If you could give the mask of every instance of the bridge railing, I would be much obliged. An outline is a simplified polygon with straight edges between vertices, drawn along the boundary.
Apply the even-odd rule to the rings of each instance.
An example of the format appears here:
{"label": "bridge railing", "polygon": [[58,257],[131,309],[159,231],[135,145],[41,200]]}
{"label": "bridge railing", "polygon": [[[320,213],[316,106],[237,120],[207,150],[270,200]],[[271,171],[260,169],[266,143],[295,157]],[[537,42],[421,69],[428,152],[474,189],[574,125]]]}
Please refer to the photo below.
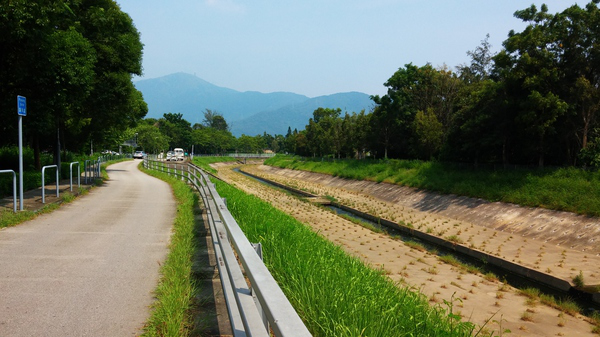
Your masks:
{"label": "bridge railing", "polygon": [[248,240],[227,208],[225,200],[219,196],[207,173],[195,165],[187,163],[182,164],[144,159],[145,168],[156,170],[179,177],[194,186],[201,195],[206,211],[209,224],[220,276],[234,336],[270,336],[270,330],[278,337],[302,337],[311,335],[291,304],[262,261],[252,244]]}

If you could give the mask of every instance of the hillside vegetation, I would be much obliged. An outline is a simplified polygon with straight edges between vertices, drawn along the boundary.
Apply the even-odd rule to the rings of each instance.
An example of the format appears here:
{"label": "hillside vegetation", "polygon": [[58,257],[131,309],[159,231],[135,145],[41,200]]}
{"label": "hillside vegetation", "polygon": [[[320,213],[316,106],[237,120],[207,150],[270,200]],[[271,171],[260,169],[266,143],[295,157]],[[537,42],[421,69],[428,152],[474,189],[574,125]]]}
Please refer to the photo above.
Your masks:
{"label": "hillside vegetation", "polygon": [[500,201],[535,207],[540,207],[600,217],[600,172],[582,170],[575,168],[518,169],[508,170],[476,169],[466,168],[438,162],[413,160],[347,160],[325,161],[278,155],[267,160],[265,164],[278,167],[322,173],[349,179],[384,182],[445,193],[480,198],[491,201]]}

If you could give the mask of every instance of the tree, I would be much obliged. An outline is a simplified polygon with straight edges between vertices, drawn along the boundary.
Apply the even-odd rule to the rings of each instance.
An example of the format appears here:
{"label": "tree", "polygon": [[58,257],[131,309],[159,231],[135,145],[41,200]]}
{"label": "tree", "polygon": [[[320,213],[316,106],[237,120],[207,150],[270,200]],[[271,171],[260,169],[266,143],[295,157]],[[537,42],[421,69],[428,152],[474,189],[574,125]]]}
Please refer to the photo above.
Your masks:
{"label": "tree", "polygon": [[561,71],[556,51],[557,45],[555,37],[552,33],[552,23],[553,16],[548,13],[548,7],[543,4],[540,11],[533,5],[527,9],[515,12],[515,16],[530,24],[520,33],[511,32],[508,39],[503,43],[505,48],[494,59],[507,88],[507,93],[513,97],[513,101],[518,102],[515,107],[518,111],[517,121],[525,140],[525,144],[537,144],[533,146],[537,154],[539,166],[544,166],[545,158],[547,137],[555,133],[555,121],[567,111],[567,104],[559,95],[560,91]]}
{"label": "tree", "polygon": [[486,38],[480,42],[482,43],[472,51],[467,51],[467,55],[472,59],[469,65],[459,65],[457,68],[461,79],[466,84],[470,84],[483,81],[489,79],[493,69],[493,55],[491,51],[491,45],[489,42],[489,34],[486,34]]}
{"label": "tree", "polygon": [[313,154],[313,156],[322,156],[331,154],[338,155],[341,149],[343,135],[340,129],[341,125],[337,125],[342,122],[339,118],[342,109],[321,108],[321,107],[313,111],[313,116],[306,127],[306,135],[309,149]]}
{"label": "tree", "polygon": [[430,112],[434,113],[437,120],[441,123],[444,142],[452,125],[461,82],[457,75],[444,66],[435,70],[429,63],[422,67],[417,67],[408,63],[404,68],[400,68],[385,84],[388,88],[388,94],[382,97],[376,96],[371,97],[377,105],[373,112],[371,129],[379,131],[375,136],[378,143],[384,146],[384,158],[388,157],[388,150],[394,151],[394,156],[418,156],[416,150],[419,140],[414,128],[414,121],[417,111]]}
{"label": "tree", "polygon": [[[148,111],[140,93],[131,84],[131,74],[141,75],[141,57],[142,45],[131,18],[121,10],[114,0],[76,1],[68,0],[35,2],[22,0],[3,0],[0,4],[0,49],[2,53],[0,60],[0,96],[9,98],[21,95],[28,97],[28,117],[24,127],[25,138],[34,148],[35,154],[38,159],[41,145],[45,149],[53,149],[57,155],[60,148],[58,142],[46,142],[42,145],[40,139],[60,139],[60,143],[75,151],[83,149],[93,140],[98,144],[102,144],[107,132],[121,133],[136,124]],[[9,120],[12,115],[5,115],[14,110],[14,99],[0,101],[0,118]],[[16,139],[14,126],[2,128],[1,144],[14,143]]]}
{"label": "tree", "polygon": [[228,131],[229,127],[226,121],[223,116],[219,113],[215,111],[209,110],[211,109],[207,109],[204,113],[204,117],[203,124],[207,127],[212,128],[223,131]]}
{"label": "tree", "polygon": [[414,125],[415,132],[418,138],[419,145],[423,152],[425,159],[430,159],[441,149],[444,137],[443,127],[442,123],[438,121],[437,117],[432,108],[430,108],[426,111],[419,110],[415,116]]}
{"label": "tree", "polygon": [[170,139],[169,148],[173,148],[180,147],[185,149],[192,145],[192,131],[191,124],[187,120],[183,119],[183,115],[180,113],[165,113],[162,118],[158,121],[160,131]]}
{"label": "tree", "polygon": [[137,141],[138,145],[145,151],[151,153],[158,153],[162,151],[168,150],[169,146],[169,141],[168,137],[160,132],[159,128],[153,125],[146,124],[142,124],[135,128],[135,133],[137,133]]}
{"label": "tree", "polygon": [[260,147],[258,143],[256,138],[242,134],[237,140],[236,143],[236,151],[242,153],[255,153],[259,151]]}

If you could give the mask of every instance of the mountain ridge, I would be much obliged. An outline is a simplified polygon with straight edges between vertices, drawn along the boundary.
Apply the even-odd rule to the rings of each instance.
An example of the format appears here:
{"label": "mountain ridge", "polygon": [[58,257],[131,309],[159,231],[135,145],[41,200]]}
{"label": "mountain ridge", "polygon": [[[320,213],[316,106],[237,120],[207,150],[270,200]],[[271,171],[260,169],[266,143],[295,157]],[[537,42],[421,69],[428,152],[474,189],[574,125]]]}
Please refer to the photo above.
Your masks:
{"label": "mountain ridge", "polygon": [[306,96],[289,92],[282,92],[263,93],[256,91],[249,91],[241,92],[233,89],[217,86],[194,75],[180,72],[153,79],[145,79],[133,82],[137,89],[141,91],[148,106],[147,118],[161,118],[164,113],[182,113],[185,119],[193,124],[202,122],[205,108],[221,113],[231,127],[231,132],[237,137],[243,134],[251,136],[264,133],[273,134],[285,134],[288,128],[302,130],[312,116],[312,112],[319,107],[328,108],[340,108],[344,111],[355,112],[372,107],[373,103],[367,94],[356,92],[338,93],[310,98]]}

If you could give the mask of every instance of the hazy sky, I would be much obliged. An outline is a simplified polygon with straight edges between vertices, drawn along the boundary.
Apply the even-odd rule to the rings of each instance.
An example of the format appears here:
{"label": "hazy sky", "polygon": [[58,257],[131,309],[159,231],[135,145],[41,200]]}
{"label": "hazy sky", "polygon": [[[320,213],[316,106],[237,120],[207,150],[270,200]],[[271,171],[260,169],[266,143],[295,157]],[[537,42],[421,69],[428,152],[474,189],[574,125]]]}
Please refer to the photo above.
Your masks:
{"label": "hazy sky", "polygon": [[[526,25],[512,16],[514,12],[534,4],[539,7],[544,2],[552,13],[559,12],[576,2],[567,0],[531,1],[499,0],[297,0],[293,1],[283,0],[117,0],[123,11],[131,15],[145,45],[143,62],[144,78],[154,78],[177,72],[191,73],[216,85],[242,91],[257,91],[261,92],[288,91],[312,97],[350,91],[358,91],[370,94],[385,94],[386,89],[383,84],[399,68],[411,62],[419,67],[430,62],[435,68],[444,64],[453,69],[458,65],[470,61],[466,53],[478,46],[488,33],[494,52],[499,51],[510,30],[521,31]],[[578,3],[584,7],[588,1]]]}

